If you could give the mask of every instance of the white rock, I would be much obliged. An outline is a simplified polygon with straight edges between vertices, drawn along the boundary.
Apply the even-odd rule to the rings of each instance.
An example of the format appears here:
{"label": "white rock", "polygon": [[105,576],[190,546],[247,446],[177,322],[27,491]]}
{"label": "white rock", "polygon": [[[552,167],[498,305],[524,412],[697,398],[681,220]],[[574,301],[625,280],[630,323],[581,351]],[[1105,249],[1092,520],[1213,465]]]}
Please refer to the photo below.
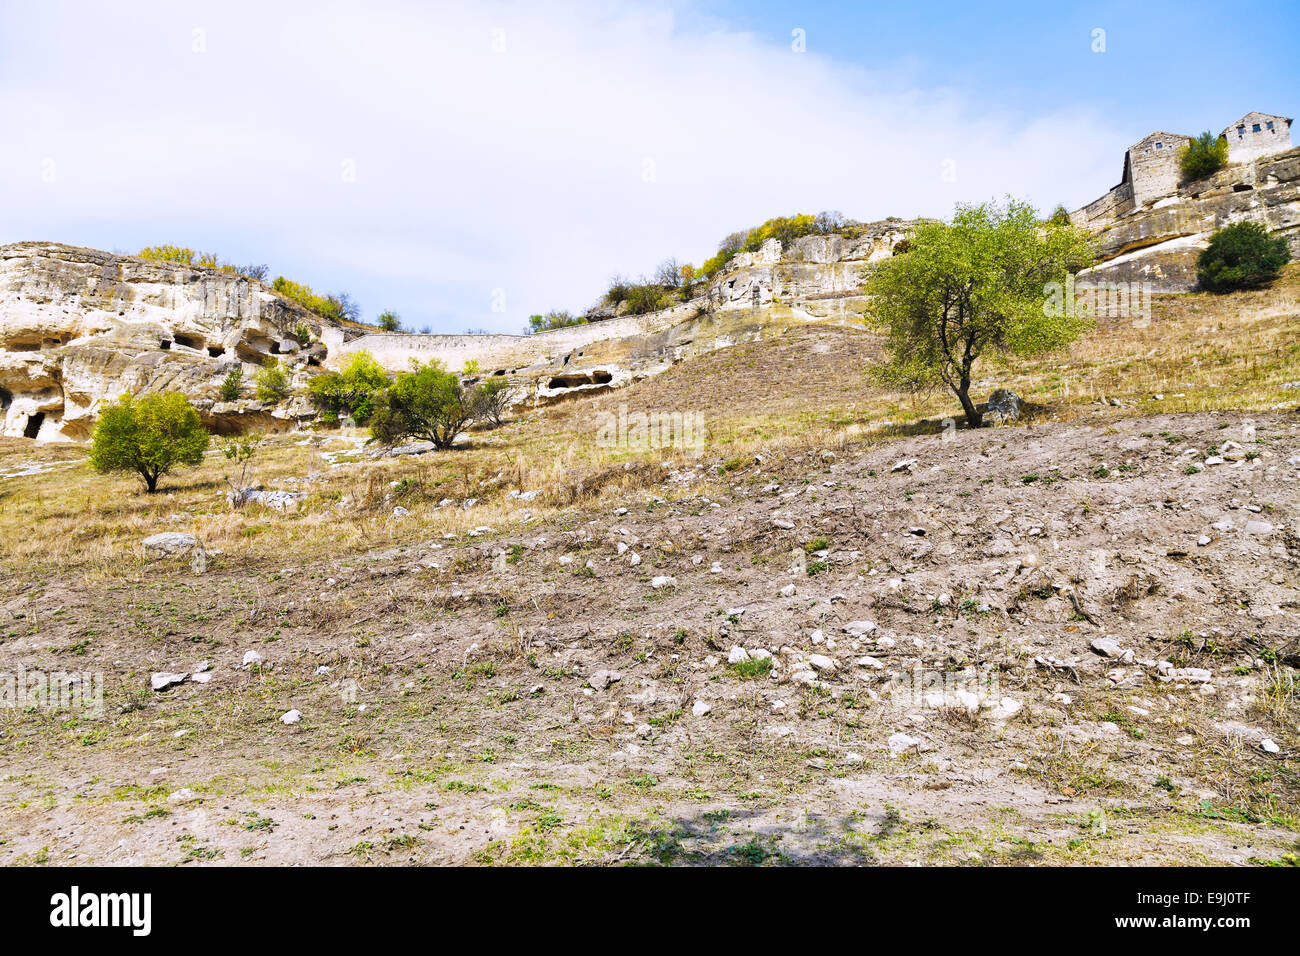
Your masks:
{"label": "white rock", "polygon": [[878,629],[878,625],[874,622],[867,620],[849,622],[844,626],[843,630],[852,637],[860,637],[869,636],[875,633]]}
{"label": "white rock", "polygon": [[248,650],[243,657],[242,662],[244,666],[250,666],[261,662],[263,658],[261,654],[255,650]]}
{"label": "white rock", "polygon": [[615,670],[602,668],[596,671],[589,677],[588,682],[593,689],[598,690],[604,690],[609,684],[621,681],[622,677],[621,673]]}
{"label": "white rock", "polygon": [[701,700],[696,700],[693,705],[692,710],[693,715],[698,718],[708,714],[712,710],[711,705]]}
{"label": "white rock", "polygon": [[876,670],[883,670],[884,664],[876,658],[869,656],[864,656],[859,658],[855,661],[856,665],[860,667]]}
{"label": "white rock", "polygon": [[887,744],[891,754],[896,756],[912,748],[918,748],[922,742],[920,739],[912,737],[902,732],[898,732],[890,736]]}
{"label": "white rock", "polygon": [[633,552],[629,555],[628,562],[630,566],[637,566],[643,561],[638,553]]}
{"label": "white rock", "polygon": [[814,654],[809,657],[809,664],[815,669],[821,671],[832,671],[836,669],[836,665],[834,660],[824,655]]}
{"label": "white rock", "polygon": [[677,583],[674,576],[655,576],[651,582],[652,589],[660,589],[668,587],[675,587]]}
{"label": "white rock", "polygon": [[820,629],[815,629],[810,636],[811,644],[818,645],[824,643],[825,639],[824,632]]}
{"label": "white rock", "polygon": [[991,711],[992,718],[996,720],[1002,720],[1007,719],[1021,710],[1023,706],[1022,702],[1013,699],[1008,697],[1003,697]]}
{"label": "white rock", "polygon": [[781,588],[779,592],[781,597],[793,597],[796,593],[796,586],[792,583]]}
{"label": "white rock", "polygon": [[293,725],[299,723],[303,717],[297,709],[291,709],[281,716],[280,721],[286,725]]}
{"label": "white rock", "polygon": [[1260,747],[1266,752],[1272,754],[1276,754],[1280,752],[1279,745],[1270,738],[1266,738],[1260,742]]}
{"label": "white rock", "polygon": [[179,532],[163,532],[150,536],[142,541],[142,547],[148,552],[159,555],[171,555],[185,552],[197,546],[199,542],[195,536]]}
{"label": "white rock", "polygon": [[184,682],[187,678],[189,674],[182,672],[158,672],[151,675],[151,686],[154,691],[163,691],[170,687]]}
{"label": "white rock", "polygon": [[910,472],[914,470],[919,460],[913,457],[908,459],[903,459],[895,463],[891,468],[891,472],[895,473],[905,471]]}
{"label": "white rock", "polygon": [[744,647],[738,646],[733,646],[730,651],[728,657],[728,663],[735,664],[749,660],[750,656]]}

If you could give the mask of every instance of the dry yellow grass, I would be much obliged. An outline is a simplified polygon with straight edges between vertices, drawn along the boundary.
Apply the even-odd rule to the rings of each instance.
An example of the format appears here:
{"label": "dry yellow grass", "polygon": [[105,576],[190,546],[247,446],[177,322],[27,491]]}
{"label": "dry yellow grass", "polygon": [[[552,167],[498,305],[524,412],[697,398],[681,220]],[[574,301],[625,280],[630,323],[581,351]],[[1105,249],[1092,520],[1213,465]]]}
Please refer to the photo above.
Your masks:
{"label": "dry yellow grass", "polygon": [[[202,466],[165,478],[159,495],[144,495],[130,477],[96,475],[86,465],[83,447],[34,445],[22,439],[0,439],[0,475],[34,463],[51,466],[43,475],[0,479],[0,565],[10,574],[42,576],[74,570],[96,581],[139,572],[147,565],[137,542],[161,530],[187,531],[225,554],[223,561],[272,566],[329,554],[400,545],[487,526],[498,531],[572,506],[620,497],[634,487],[659,486],[659,493],[671,497],[670,471],[689,467],[715,471],[779,446],[812,452],[939,424],[934,419],[957,414],[948,394],[904,395],[870,387],[864,369],[881,355],[877,336],[834,326],[805,326],[705,356],[622,390],[537,410],[498,430],[473,433],[470,448],[428,456],[373,459],[352,446],[361,433],[270,437],[257,461],[256,480],[267,487],[306,493],[297,513],[283,514],[256,506],[233,512],[225,503],[227,462],[215,451]],[[1009,368],[979,367],[982,393],[995,383],[1012,388],[1038,407],[1039,418],[1066,420],[1092,414],[1121,415],[1158,411],[1255,410],[1294,407],[1300,393],[1281,386],[1300,377],[1300,266],[1292,265],[1271,289],[1232,295],[1157,296],[1149,324],[1109,319],[1067,352]],[[707,422],[708,445],[698,456],[671,449],[635,450],[600,446],[598,413],[622,406],[637,410],[696,412]],[[509,490],[544,492],[526,504],[506,498]],[[332,451],[343,453],[333,467],[320,453]],[[411,510],[404,519],[391,516],[397,504]],[[1099,403],[1110,398],[1124,403],[1120,409]]]}

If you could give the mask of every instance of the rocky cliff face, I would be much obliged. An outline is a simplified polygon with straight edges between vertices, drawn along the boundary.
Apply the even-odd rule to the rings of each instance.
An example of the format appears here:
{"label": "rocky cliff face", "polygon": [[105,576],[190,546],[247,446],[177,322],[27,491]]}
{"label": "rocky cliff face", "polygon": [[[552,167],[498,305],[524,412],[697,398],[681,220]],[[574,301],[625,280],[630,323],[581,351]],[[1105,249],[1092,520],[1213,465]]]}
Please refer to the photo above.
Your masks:
{"label": "rocky cliff face", "polygon": [[151,261],[53,243],[29,242],[0,247],[0,429],[5,435],[54,440],[85,440],[99,405],[127,391],[178,389],[195,399],[209,424],[219,430],[237,427],[240,419],[257,420],[263,428],[289,422],[302,408],[264,409],[251,399],[223,406],[216,402],[220,382],[230,368],[245,363],[250,374],[269,355],[282,355],[300,379],[325,357],[323,345],[302,346],[293,334],[303,328],[319,339],[323,320],[258,283],[220,270]]}
{"label": "rocky cliff face", "polygon": [[1253,221],[1286,238],[1294,256],[1300,259],[1300,148],[1277,155],[1229,167],[1205,179],[1190,183],[1178,190],[1177,194],[1125,215],[1097,232],[1096,239],[1100,263],[1080,276],[1080,281],[1129,282],[1150,282],[1157,292],[1186,292],[1196,287],[1196,261],[1214,231],[1238,222]]}

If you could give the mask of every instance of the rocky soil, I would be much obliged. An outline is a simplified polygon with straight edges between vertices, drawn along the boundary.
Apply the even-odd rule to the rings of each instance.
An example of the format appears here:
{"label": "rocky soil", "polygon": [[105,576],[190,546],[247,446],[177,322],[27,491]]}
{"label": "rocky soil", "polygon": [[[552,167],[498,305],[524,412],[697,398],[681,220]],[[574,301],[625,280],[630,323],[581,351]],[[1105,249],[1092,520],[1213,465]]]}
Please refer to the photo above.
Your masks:
{"label": "rocky soil", "polygon": [[7,589],[0,606],[0,670],[103,672],[105,718],[22,708],[0,718],[0,861],[63,863],[1118,863],[1283,863],[1297,859],[1300,721],[1293,681],[1300,662],[1300,416],[1202,413],[960,430],[889,441],[857,438],[819,449],[648,473],[644,492],[530,521],[526,499],[507,525],[317,559],[242,566],[163,551],[137,576],[66,575]]}

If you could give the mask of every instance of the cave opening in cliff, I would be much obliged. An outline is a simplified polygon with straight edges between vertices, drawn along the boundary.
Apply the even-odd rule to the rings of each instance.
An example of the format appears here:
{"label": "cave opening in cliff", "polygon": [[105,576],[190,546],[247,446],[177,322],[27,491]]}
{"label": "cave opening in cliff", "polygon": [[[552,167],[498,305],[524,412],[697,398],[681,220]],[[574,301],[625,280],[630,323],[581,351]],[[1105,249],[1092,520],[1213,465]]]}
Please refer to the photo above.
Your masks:
{"label": "cave opening in cliff", "polygon": [[0,412],[7,411],[12,402],[13,394],[4,388],[0,388]]}
{"label": "cave opening in cliff", "polygon": [[197,350],[201,350],[204,345],[204,341],[202,337],[178,333],[174,337],[175,343],[179,345]]}
{"label": "cave opening in cliff", "polygon": [[219,357],[225,354],[225,348],[218,346],[209,346],[207,350],[210,357]]}
{"label": "cave opening in cliff", "polygon": [[160,341],[159,347],[163,350],[170,350],[172,344],[171,340],[164,339]]}
{"label": "cave opening in cliff", "polygon": [[37,438],[41,427],[45,418],[45,412],[37,412],[29,416],[23,433],[25,438],[32,439]]}
{"label": "cave opening in cliff", "polygon": [[610,383],[613,378],[612,373],[601,371],[594,371],[586,374],[578,373],[555,376],[550,379],[548,387],[553,389],[560,388],[570,388],[588,384],[601,385]]}

